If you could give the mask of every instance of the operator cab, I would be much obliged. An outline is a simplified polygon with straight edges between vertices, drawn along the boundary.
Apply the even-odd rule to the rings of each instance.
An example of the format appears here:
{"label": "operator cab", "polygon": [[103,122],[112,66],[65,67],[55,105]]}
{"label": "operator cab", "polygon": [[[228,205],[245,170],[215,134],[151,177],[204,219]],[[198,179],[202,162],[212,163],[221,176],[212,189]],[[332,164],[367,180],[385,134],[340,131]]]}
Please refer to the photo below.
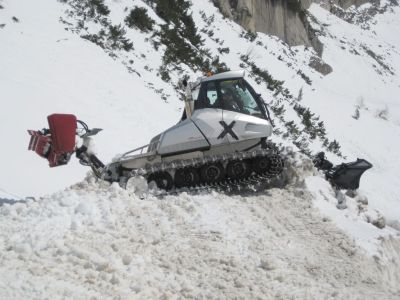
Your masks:
{"label": "operator cab", "polygon": [[152,140],[151,144],[156,146],[148,148],[163,156],[171,156],[194,152],[215,151],[212,153],[224,153],[227,147],[232,151],[246,151],[257,146],[272,134],[272,126],[268,117],[268,111],[262,99],[244,79],[244,71],[230,71],[207,77],[200,78],[194,85],[187,85],[185,107],[185,112],[180,122]]}
{"label": "operator cab", "polygon": [[267,119],[265,106],[260,97],[246,81],[243,77],[244,71],[223,73],[203,79],[199,88],[195,89],[192,94],[194,100],[194,111],[206,108],[210,108],[219,109],[236,112],[260,118]]}

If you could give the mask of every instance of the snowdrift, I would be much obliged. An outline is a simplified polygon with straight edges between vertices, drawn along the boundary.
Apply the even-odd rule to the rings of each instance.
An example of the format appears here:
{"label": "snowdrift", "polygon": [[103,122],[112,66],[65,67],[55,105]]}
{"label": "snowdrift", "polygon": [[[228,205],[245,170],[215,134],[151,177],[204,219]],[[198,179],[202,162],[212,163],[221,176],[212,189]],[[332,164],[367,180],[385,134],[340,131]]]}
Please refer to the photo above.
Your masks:
{"label": "snowdrift", "polygon": [[156,197],[156,191],[149,191],[140,199],[133,189],[123,190],[116,184],[97,182],[91,177],[63,191],[49,196],[12,203],[3,203],[0,207],[0,296],[7,298],[136,298],[232,298],[351,298],[356,297],[394,299],[399,297],[399,241],[389,236],[382,238],[384,252],[373,257],[368,255],[327,217],[322,216],[313,204],[313,195],[305,186],[305,178],[323,179],[315,175],[310,161],[296,158],[296,168],[287,168],[283,177],[287,188],[262,189],[252,195],[230,195],[209,191]]}

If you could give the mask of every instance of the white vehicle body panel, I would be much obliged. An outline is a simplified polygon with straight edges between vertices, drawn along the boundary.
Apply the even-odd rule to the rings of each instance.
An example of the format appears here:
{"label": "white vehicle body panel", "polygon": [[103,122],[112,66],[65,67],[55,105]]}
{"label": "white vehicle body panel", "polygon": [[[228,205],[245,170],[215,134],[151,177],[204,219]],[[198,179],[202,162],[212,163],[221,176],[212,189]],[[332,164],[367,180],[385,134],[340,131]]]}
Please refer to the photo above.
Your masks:
{"label": "white vehicle body panel", "polygon": [[171,153],[184,152],[197,149],[208,148],[209,144],[203,135],[196,126],[190,119],[186,119],[165,131],[161,136],[157,152],[161,155]]}
{"label": "white vehicle body panel", "polygon": [[219,123],[223,120],[223,110],[214,108],[205,108],[203,109],[195,110],[192,117],[192,120],[206,137],[211,146],[215,146],[229,143],[228,139],[226,136],[223,138],[218,138],[223,130],[223,126]]}
{"label": "white vehicle body panel", "polygon": [[[239,138],[235,139],[232,135],[228,133],[226,134],[230,143],[236,143],[240,141],[259,138],[267,137],[271,136],[272,132],[272,127],[268,121],[257,117],[232,111],[224,110],[223,113],[223,121],[228,125],[234,126],[232,128],[233,133]],[[232,125],[233,120],[235,123]]]}

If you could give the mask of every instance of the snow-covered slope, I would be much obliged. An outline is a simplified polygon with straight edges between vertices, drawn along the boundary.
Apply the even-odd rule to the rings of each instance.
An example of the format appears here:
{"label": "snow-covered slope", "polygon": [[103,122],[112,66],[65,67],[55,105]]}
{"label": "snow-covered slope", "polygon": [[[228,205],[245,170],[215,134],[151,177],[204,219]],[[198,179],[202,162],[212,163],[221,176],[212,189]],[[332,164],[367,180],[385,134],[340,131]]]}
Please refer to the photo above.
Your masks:
{"label": "snow-covered slope", "polygon": [[[398,187],[400,183],[397,173],[400,168],[400,162],[398,151],[400,136],[400,74],[400,37],[394,34],[400,27],[400,6],[393,7],[393,11],[376,17],[376,24],[371,25],[371,29],[367,31],[363,30],[357,26],[349,24],[328,13],[317,5],[313,5],[310,11],[323,25],[326,36],[320,38],[325,45],[323,59],[333,67],[333,72],[304,93],[304,102],[313,107],[314,111],[318,113],[326,123],[327,130],[339,138],[346,155],[350,159],[361,157],[370,161],[375,166],[362,178],[362,187],[373,206],[384,212],[387,218],[393,220],[398,220],[400,213]],[[359,106],[359,119],[354,117]]]}
{"label": "snow-covered slope", "polygon": [[[158,74],[166,47],[162,45],[156,50],[153,44],[159,38],[132,28],[126,28],[126,35],[133,43],[134,51],[105,50],[78,35],[98,33],[100,24],[88,20],[81,32],[75,32],[79,17],[66,14],[69,4],[46,0],[40,2],[0,0],[0,135],[2,139],[0,163],[0,298],[113,297],[144,299],[164,297],[245,298],[374,298],[395,299],[400,297],[396,283],[400,279],[398,231],[400,227],[400,193],[398,189],[400,110],[399,106],[400,38],[394,34],[400,27],[400,9],[397,5],[368,21],[369,30],[344,21],[313,4],[310,9],[314,26],[325,46],[322,59],[334,69],[324,77],[308,65],[315,52],[302,46],[290,48],[275,37],[260,34],[252,41],[245,37],[240,26],[222,17],[209,0],[193,0],[190,10],[211,57],[218,57],[232,69],[246,68],[251,83],[270,105],[280,102],[285,108],[285,121],[293,120],[302,130],[300,137],[307,137],[299,115],[294,111],[292,101],[272,91],[251,72],[251,62],[277,79],[284,81],[283,87],[302,105],[309,108],[324,121],[328,140],[338,140],[347,162],[361,156],[375,166],[363,175],[359,192],[355,199],[336,193],[315,170],[302,171],[305,158],[297,155],[291,162],[295,177],[286,189],[261,190],[255,195],[225,195],[217,192],[173,195],[159,199],[150,192],[141,200],[131,190],[125,191],[116,186],[84,180],[87,170],[74,159],[68,166],[49,169],[45,161],[27,150],[28,136],[26,130],[46,127],[46,116],[54,112],[73,113],[91,126],[105,129],[95,137],[99,157],[108,162],[117,154],[147,143],[151,137],[177,122],[182,112],[178,94],[174,86],[185,73],[193,79],[202,74],[181,63],[182,72],[170,70],[171,83],[164,82]],[[165,23],[148,5],[149,1],[104,1],[110,10],[109,23],[121,24],[132,6],[146,7],[157,28]],[[313,153],[321,150],[323,141],[307,139]],[[298,150],[289,139],[277,134],[273,140]],[[347,210],[336,209],[338,196],[347,200]],[[385,219],[388,226],[380,230],[371,223]],[[277,129],[285,131],[285,124],[275,116]],[[343,158],[327,154],[336,163],[343,162]]]}
{"label": "snow-covered slope", "polygon": [[[2,1],[4,8],[0,11],[1,22],[7,24],[0,31],[1,46],[0,51],[0,88],[2,95],[0,115],[0,134],[3,140],[0,161],[3,171],[0,178],[0,188],[21,196],[36,196],[49,192],[54,192],[68,185],[83,179],[87,169],[79,165],[75,158],[68,167],[49,169],[45,161],[27,151],[28,139],[27,129],[40,129],[48,126],[46,118],[51,113],[72,113],[92,127],[99,127],[104,129],[96,140],[100,152],[99,156],[106,161],[110,161],[115,155],[147,143],[152,136],[158,134],[166,127],[175,124],[181,115],[181,105],[176,97],[171,97],[168,103],[160,99],[160,95],[145,86],[141,79],[128,73],[123,65],[117,63],[100,48],[72,33],[65,31],[58,18],[63,15],[65,7],[56,1],[26,2]],[[164,87],[162,80],[153,75],[156,89]],[[52,11],[50,15],[42,16],[41,11]],[[11,20],[15,16],[19,22]]]}
{"label": "snow-covered slope", "polygon": [[[1,29],[1,81],[4,103],[1,113],[1,133],[8,145],[2,149],[1,163],[8,171],[1,174],[1,187],[11,193],[23,196],[38,195],[56,190],[83,178],[86,170],[74,161],[73,165],[49,170],[42,160],[26,151],[27,138],[25,129],[46,127],[45,117],[52,112],[73,113],[92,126],[106,129],[97,138],[99,156],[107,162],[116,154],[148,142],[151,137],[177,121],[181,112],[181,106],[174,88],[155,75],[162,62],[163,46],[157,52],[151,44],[151,34],[127,28],[127,35],[134,43],[135,50],[128,53],[119,51],[113,60],[102,49],[72,33],[69,25],[59,22],[60,15],[64,20],[67,6],[57,3],[25,4],[3,1],[0,12],[4,25]],[[400,60],[398,49],[400,43],[397,37],[389,34],[398,28],[399,6],[382,15],[376,15],[367,31],[343,21],[316,5],[309,10],[319,23],[314,26],[323,34],[320,38],[325,46],[322,58],[333,67],[333,72],[324,77],[308,66],[312,51],[303,47],[289,48],[277,39],[261,34],[252,42],[242,37],[242,28],[223,18],[210,2],[203,0],[192,3],[193,17],[212,57],[219,56],[232,70],[244,67],[242,56],[269,72],[276,79],[285,81],[284,86],[295,96],[302,88],[304,103],[324,121],[330,139],[339,141],[342,153],[350,160],[360,157],[368,159],[375,167],[363,177],[363,186],[374,206],[387,214],[394,221],[400,216],[397,191],[399,162],[395,142],[399,134],[398,79]],[[111,11],[109,18],[113,24],[119,24],[127,14],[126,7],[133,7],[130,1],[106,2]],[[274,99],[273,92],[249,79],[269,102]],[[149,14],[160,24],[164,23],[144,2],[137,0],[134,4],[148,8]],[[293,120],[300,124],[298,117],[288,106],[286,121]],[[99,25],[88,23],[87,32],[97,32]],[[47,10],[55,11],[46,17],[31,12]],[[321,143],[312,141],[311,148],[315,152],[321,149]],[[353,117],[358,106],[361,114],[357,121]],[[180,75],[171,72],[172,82],[176,82]],[[219,53],[218,48],[228,48],[230,53]],[[183,65],[189,75],[195,78],[193,72]],[[344,159],[329,156],[338,163]],[[125,72],[130,63],[132,73]],[[380,112],[386,120],[375,116]]]}

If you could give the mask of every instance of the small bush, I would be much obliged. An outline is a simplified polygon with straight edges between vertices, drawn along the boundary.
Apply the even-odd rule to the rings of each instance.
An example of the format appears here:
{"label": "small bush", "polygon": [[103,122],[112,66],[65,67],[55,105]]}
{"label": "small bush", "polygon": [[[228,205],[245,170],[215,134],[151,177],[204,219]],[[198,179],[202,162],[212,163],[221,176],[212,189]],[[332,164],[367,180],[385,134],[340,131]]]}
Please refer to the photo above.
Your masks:
{"label": "small bush", "polygon": [[375,116],[376,114],[376,117],[384,120],[388,120],[389,110],[387,106],[384,107],[386,108],[380,109],[377,110]]}
{"label": "small bush", "polygon": [[242,31],[242,34],[241,32],[240,37],[244,38],[250,41],[251,42],[253,42],[257,37],[257,33],[254,33],[250,31]]}
{"label": "small bush", "polygon": [[359,107],[356,107],[356,109],[354,115],[352,115],[352,119],[353,118],[356,120],[358,120],[360,116],[360,112]]}
{"label": "small bush", "polygon": [[120,25],[108,25],[108,32],[102,29],[96,34],[92,34],[82,35],[81,37],[92,42],[96,44],[104,49],[112,50],[122,50],[129,51],[133,49],[133,43],[127,38],[125,36],[126,30]]}
{"label": "small bush", "polygon": [[296,102],[301,102],[303,98],[303,88],[300,88],[298,95],[296,100],[298,101]]}
{"label": "small bush", "polygon": [[90,11],[90,15],[94,17],[95,13],[95,12],[100,15],[106,16],[109,15],[110,11],[106,5],[104,4],[104,0],[91,0],[87,1],[87,6],[89,7]]}
{"label": "small bush", "polygon": [[330,151],[339,156],[341,156],[340,148],[341,148],[339,144],[335,139],[334,141],[329,143],[328,148],[327,146],[328,151]]}
{"label": "small bush", "polygon": [[93,2],[96,6],[98,14],[105,16],[109,15],[110,11],[106,5],[104,4],[104,0],[92,0],[92,4]]}
{"label": "small bush", "polygon": [[229,54],[230,50],[229,47],[221,48],[223,47],[218,47],[218,50],[220,54],[224,54],[223,53]]}
{"label": "small bush", "polygon": [[125,22],[127,26],[131,28],[136,27],[142,31],[144,32],[148,32],[153,30],[153,26],[156,22],[150,18],[147,13],[147,10],[144,8],[136,7],[130,11],[129,15],[125,18]]}
{"label": "small bush", "polygon": [[[105,48],[104,43],[103,37],[101,33],[99,31],[99,34],[90,34],[82,35],[81,38],[85,39],[99,46],[104,49]],[[105,31],[100,31],[103,32]]]}
{"label": "small bush", "polygon": [[122,49],[126,50],[124,51],[128,51],[133,48],[133,44],[126,38],[125,37],[126,32],[124,28],[120,25],[110,25],[108,29],[109,31],[107,37],[109,45],[113,50]]}
{"label": "small bush", "polygon": [[[272,91],[275,91],[282,92],[282,86],[284,82],[285,81],[280,81],[273,79],[273,78],[268,72],[268,71],[260,69],[255,63],[249,60],[249,56],[247,55],[241,55],[240,59],[244,62],[248,64],[251,68],[252,73],[258,76],[262,80],[266,83],[268,89]],[[256,80],[258,84],[262,82]]]}
{"label": "small bush", "polygon": [[163,81],[168,82],[172,79],[171,78],[168,71],[165,67],[160,67],[159,72],[160,76]]}
{"label": "small bush", "polygon": [[311,79],[306,75],[299,69],[297,72],[297,74],[299,74],[304,81],[309,85],[313,84],[312,83]]}

